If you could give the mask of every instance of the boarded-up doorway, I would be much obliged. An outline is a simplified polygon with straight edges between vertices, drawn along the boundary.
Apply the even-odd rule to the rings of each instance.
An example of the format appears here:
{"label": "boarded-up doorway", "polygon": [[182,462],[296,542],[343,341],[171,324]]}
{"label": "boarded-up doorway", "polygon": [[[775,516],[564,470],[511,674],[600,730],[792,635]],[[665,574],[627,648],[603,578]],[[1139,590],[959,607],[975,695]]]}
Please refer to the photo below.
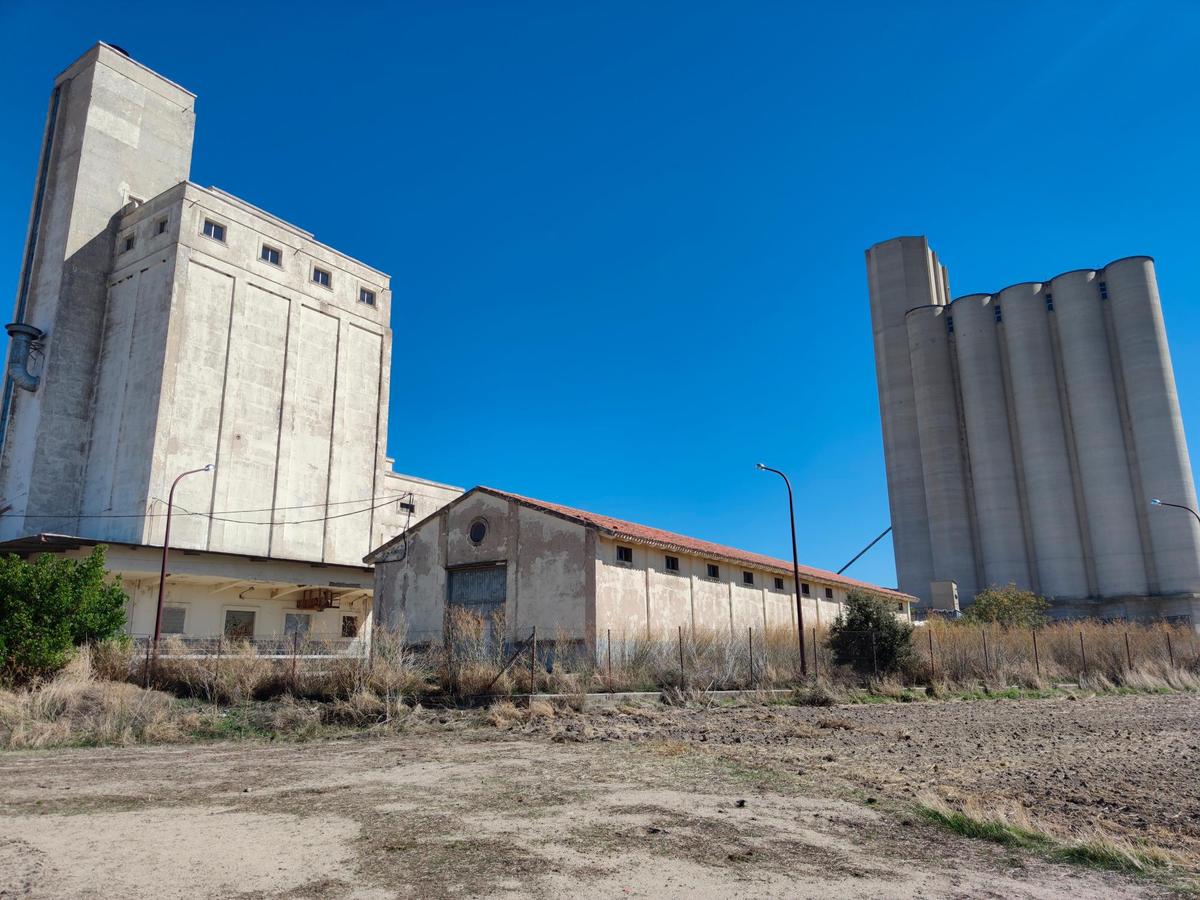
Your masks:
{"label": "boarded-up doorway", "polygon": [[504,640],[504,623],[506,596],[506,564],[451,569],[448,573],[448,601],[452,612],[457,608],[478,618],[482,630],[480,641],[484,648],[491,649]]}

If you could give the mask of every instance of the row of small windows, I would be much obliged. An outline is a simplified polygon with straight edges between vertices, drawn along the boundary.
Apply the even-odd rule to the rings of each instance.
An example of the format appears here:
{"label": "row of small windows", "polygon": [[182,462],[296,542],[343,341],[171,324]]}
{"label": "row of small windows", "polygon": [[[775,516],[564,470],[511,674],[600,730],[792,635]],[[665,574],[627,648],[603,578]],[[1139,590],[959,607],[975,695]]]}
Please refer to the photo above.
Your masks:
{"label": "row of small windows", "polygon": [[[623,564],[633,564],[633,548],[624,546],[617,546],[617,562]],[[666,571],[679,573],[680,569],[680,561],[678,556],[664,555],[664,567]],[[720,579],[720,566],[709,562],[706,566],[706,574],[709,579]],[[752,571],[742,571],[742,583],[751,586],[755,585],[755,577]],[[777,576],[773,578],[774,591],[785,591],[785,579]],[[810,584],[801,582],[801,592],[803,596],[811,596]],[[834,599],[834,593],[832,588],[825,588],[825,599]]]}
{"label": "row of small windows", "polygon": [[[274,266],[282,267],[282,249],[265,243],[260,248],[260,260]],[[226,227],[222,224],[206,218],[203,225],[202,233],[206,236],[223,243],[226,241]],[[311,272],[311,282],[327,289],[332,289],[332,282],[333,276],[330,270],[314,265]],[[376,291],[360,286],[358,298],[359,302],[372,306],[376,305]]]}
{"label": "row of small windows", "polygon": [[[119,251],[122,255],[134,249],[136,245],[136,232],[130,232],[122,238]],[[165,216],[155,221],[153,234],[156,236],[166,233],[170,218]]]}
{"label": "row of small windows", "polygon": [[[1108,292],[1106,282],[1098,282],[1099,296],[1102,301],[1108,299]],[[1052,293],[1046,293],[1044,299],[1047,312],[1054,312],[1054,307],[1053,297]],[[954,334],[954,329],[953,316],[947,314],[946,319],[947,334]],[[1002,323],[1002,313],[1000,305],[998,303],[994,308],[994,321],[998,323]]]}

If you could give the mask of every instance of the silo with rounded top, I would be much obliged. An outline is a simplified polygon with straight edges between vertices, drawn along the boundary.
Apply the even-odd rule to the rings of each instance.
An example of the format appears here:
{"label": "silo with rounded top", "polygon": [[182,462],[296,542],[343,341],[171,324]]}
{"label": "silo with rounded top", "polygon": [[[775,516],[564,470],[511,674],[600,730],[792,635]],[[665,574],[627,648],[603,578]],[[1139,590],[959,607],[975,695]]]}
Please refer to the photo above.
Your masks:
{"label": "silo with rounded top", "polygon": [[1069,459],[1068,442],[1059,393],[1057,369],[1050,319],[1055,314],[1052,288],[1040,283],[1028,282],[1007,287],[996,296],[1002,312],[1004,350],[1007,357],[1013,410],[1024,476],[1029,520],[1039,592],[1049,597],[1078,598],[1089,596],[1089,587],[1080,518]]}
{"label": "silo with rounded top", "polygon": [[1183,511],[1146,509],[1151,497],[1196,508],[1196,495],[1152,259],[1141,255],[1110,262],[1100,274],[1112,318],[1136,459],[1136,469],[1133,473],[1133,494],[1140,514],[1146,516],[1159,592],[1167,594],[1200,591],[1200,523]]}
{"label": "silo with rounded top", "polygon": [[932,305],[909,310],[906,319],[932,555],[934,581],[956,581],[961,595],[972,598],[978,589],[975,552],[972,536],[965,469],[949,333],[952,318],[948,306]]}
{"label": "silo with rounded top", "polygon": [[1145,594],[1148,589],[1135,497],[1131,481],[1122,419],[1115,385],[1100,285],[1095,270],[1077,270],[1054,277],[1049,284],[1053,299],[1070,421],[1075,433],[1076,457],[1099,594],[1108,597]]}
{"label": "silo with rounded top", "polygon": [[985,586],[1014,582],[1025,587],[1031,584],[1020,498],[998,334],[1002,310],[994,297],[983,293],[958,298],[948,307],[954,318],[956,352],[979,543],[979,556]]}

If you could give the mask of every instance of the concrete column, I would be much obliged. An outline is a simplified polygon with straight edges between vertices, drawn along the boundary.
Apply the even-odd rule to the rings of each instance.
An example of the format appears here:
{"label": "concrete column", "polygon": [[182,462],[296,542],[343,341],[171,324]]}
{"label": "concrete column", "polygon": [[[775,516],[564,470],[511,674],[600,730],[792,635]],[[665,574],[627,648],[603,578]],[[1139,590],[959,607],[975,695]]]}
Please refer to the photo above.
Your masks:
{"label": "concrete column", "polygon": [[1012,582],[1024,587],[1030,585],[1030,575],[1009,420],[996,319],[997,302],[993,296],[980,294],[957,299],[950,308],[954,317],[956,350],[982,566],[985,585],[1001,585]]}
{"label": "concrete column", "polygon": [[876,244],[866,252],[876,366],[895,557],[900,589],[929,602],[933,565],[922,466],[905,315],[910,308],[935,304],[942,275],[924,237],[902,237]]}
{"label": "concrete column", "polygon": [[[1104,282],[1113,321],[1138,469],[1132,473],[1133,497],[1143,514],[1151,497],[1196,508],[1196,496],[1152,259],[1145,257],[1131,257],[1110,263],[1097,278]],[[1200,524],[1184,511],[1151,510],[1147,523],[1161,593],[1200,592]]]}
{"label": "concrete column", "polygon": [[911,310],[906,318],[919,436],[934,576],[934,581],[956,581],[966,596],[973,597],[978,590],[975,548],[973,543],[962,437],[960,432],[957,396],[947,322],[952,317],[946,306],[928,306]]}
{"label": "concrete column", "polygon": [[1078,270],[1057,276],[1049,283],[1053,297],[1069,411],[1076,438],[1077,461],[1086,510],[1099,594],[1109,597],[1144,594],[1147,590],[1147,579],[1120,414],[1097,275],[1093,270]]}
{"label": "concrete column", "polygon": [[1039,283],[1023,283],[1004,289],[997,298],[1002,310],[1004,350],[1007,356],[1024,477],[1040,592],[1050,597],[1081,598],[1088,596],[1088,582],[1064,425],[1065,418],[1059,402],[1056,367],[1048,317],[1055,314],[1049,311],[1046,298],[1050,290]]}

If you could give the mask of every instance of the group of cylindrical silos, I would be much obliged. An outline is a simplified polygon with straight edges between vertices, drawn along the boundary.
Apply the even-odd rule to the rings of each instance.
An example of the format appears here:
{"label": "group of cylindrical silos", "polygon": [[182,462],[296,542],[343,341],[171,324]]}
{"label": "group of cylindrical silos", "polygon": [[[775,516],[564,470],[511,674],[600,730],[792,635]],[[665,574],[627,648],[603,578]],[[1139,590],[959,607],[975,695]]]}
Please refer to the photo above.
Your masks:
{"label": "group of cylindrical silos", "polygon": [[931,583],[953,581],[967,602],[983,587],[1013,583],[1048,597],[1060,614],[1153,616],[1192,613],[1200,596],[1200,524],[1184,511],[1150,508],[1151,497],[1196,508],[1196,498],[1152,260],[1143,256],[1120,259],[1101,268],[1070,271],[1043,282],[1020,283],[993,294],[973,294],[949,300],[946,273],[922,236],[885,241],[867,251],[880,397],[900,588],[929,602]]}

